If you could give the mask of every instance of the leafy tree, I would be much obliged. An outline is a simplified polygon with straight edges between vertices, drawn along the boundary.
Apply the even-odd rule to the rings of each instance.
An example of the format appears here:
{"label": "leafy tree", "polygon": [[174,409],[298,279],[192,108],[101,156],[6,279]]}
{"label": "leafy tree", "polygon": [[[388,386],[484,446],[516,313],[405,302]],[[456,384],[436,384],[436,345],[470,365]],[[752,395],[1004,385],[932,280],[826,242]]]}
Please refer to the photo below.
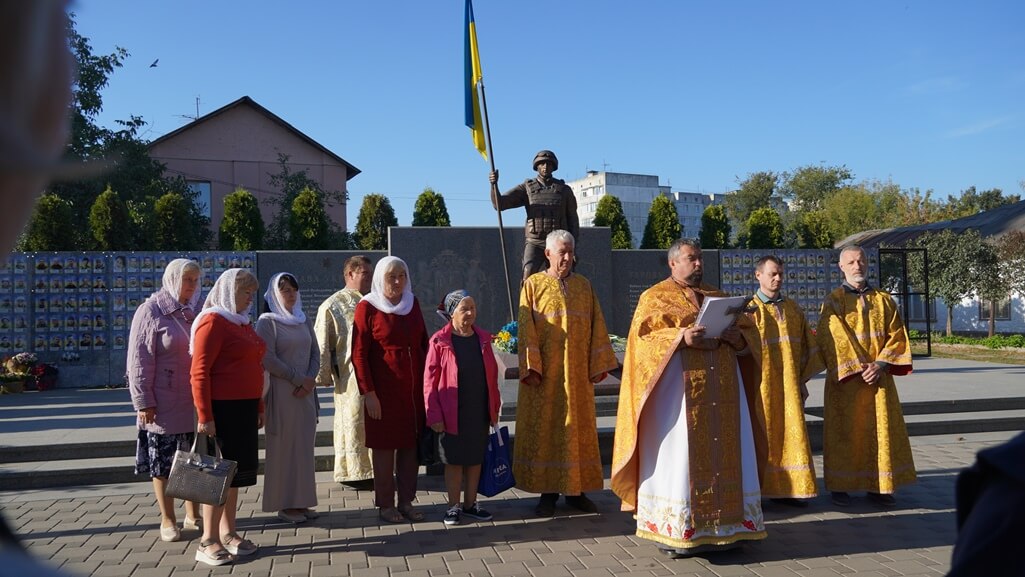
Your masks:
{"label": "leafy tree", "polygon": [[783,226],[779,214],[771,208],[760,208],[751,213],[746,225],[748,235],[746,247],[750,249],[757,249],[778,248],[782,246],[783,240]]}
{"label": "leafy tree", "polygon": [[628,222],[624,214],[622,204],[618,197],[607,194],[601,197],[597,204],[593,221],[593,226],[607,226],[611,228],[611,244],[613,249],[633,249],[632,236]]}
{"label": "leafy tree", "polygon": [[699,235],[699,240],[701,247],[706,249],[727,248],[729,247],[731,229],[729,224],[729,220],[725,208],[721,205],[711,205],[704,210],[701,219],[701,229]]}
{"label": "leafy tree", "polygon": [[997,239],[995,245],[1002,269],[1002,275],[1007,279],[1011,291],[1021,296],[1025,296],[1025,231],[1019,230],[1006,233]]}
{"label": "leafy tree", "polygon": [[998,302],[1009,296],[1011,289],[1011,282],[1003,273],[998,253],[995,247],[987,242],[980,242],[978,246],[979,253],[976,260],[972,262],[970,275],[975,283],[976,291],[980,299],[989,302],[988,336],[992,337],[995,333],[995,313]]}
{"label": "leafy tree", "polygon": [[22,251],[67,251],[82,248],[75,245],[75,238],[67,233],[77,227],[71,207],[67,201],[54,194],[45,194],[39,200],[35,208],[34,212],[18,245],[17,250]]}
{"label": "leafy tree", "polygon": [[200,250],[205,248],[194,226],[194,222],[190,213],[190,202],[183,196],[176,192],[168,192],[155,201],[153,209],[154,221],[153,235],[155,248],[159,250],[174,250],[183,251]]}
{"label": "leafy tree", "polygon": [[446,227],[451,226],[450,219],[443,196],[428,186],[418,197],[415,203],[412,222],[412,226],[439,226]]}
{"label": "leafy tree", "polygon": [[781,192],[784,197],[793,199],[795,207],[798,211],[812,211],[821,209],[827,200],[833,193],[849,184],[854,176],[846,166],[835,166],[829,167],[808,165],[795,170],[793,174],[784,174],[782,178]]}
{"label": "leafy tree", "polygon": [[[100,194],[108,188],[118,191],[129,210],[129,218],[120,224],[131,222],[136,233],[130,248],[139,249],[153,248],[153,211],[156,200],[171,190],[176,190],[179,186],[163,179],[164,166],[150,158],[147,144],[139,135],[146,124],[139,116],[131,116],[126,120],[117,120],[115,129],[99,126],[96,121],[103,107],[102,92],[116,69],[120,68],[129,56],[128,51],[120,47],[105,55],[94,54],[87,38],[77,33],[73,16],[68,25],[68,42],[76,64],[76,78],[72,87],[71,122],[70,140],[66,154],[71,159],[89,161],[113,159],[113,168],[102,176],[52,184],[47,191],[67,200],[77,223],[89,222],[91,208]],[[64,232],[73,240],[76,248],[92,245],[94,240],[88,227],[76,226]],[[200,237],[209,240],[209,222],[198,208],[189,208],[194,218],[191,226],[201,232]],[[180,191],[185,199],[194,203],[195,194]]]}
{"label": "leafy tree", "polygon": [[[977,264],[988,260],[990,248],[983,242],[977,230],[969,230],[959,234],[948,229],[935,233],[927,233],[914,240],[910,245],[926,249],[929,262],[929,289],[931,294],[942,299],[947,307],[946,335],[951,337],[953,312],[954,307],[977,292],[977,285],[974,268]],[[920,264],[909,270],[911,284],[922,284]]]}
{"label": "leafy tree", "polygon": [[288,221],[289,227],[288,248],[299,250],[320,250],[329,248],[329,218],[324,208],[323,200],[318,192],[310,188],[304,188],[294,200]]}
{"label": "leafy tree", "polygon": [[379,194],[369,194],[364,197],[358,217],[354,235],[358,247],[363,250],[383,250],[387,249],[388,237],[387,232],[389,226],[399,226],[394,211],[387,197]]}
{"label": "leafy tree", "polygon": [[1004,196],[1001,189],[996,188],[977,193],[975,185],[970,187],[962,191],[960,197],[950,197],[946,206],[947,218],[954,219],[972,215],[1020,201],[1020,197],[1016,195]]}
{"label": "leafy tree", "polygon": [[310,189],[319,195],[324,205],[331,206],[337,203],[344,204],[348,198],[347,193],[336,191],[325,191],[318,182],[309,176],[307,170],[293,170],[288,163],[291,156],[279,153],[278,158],[278,172],[269,176],[270,184],[276,191],[268,194],[264,202],[274,207],[274,215],[270,224],[267,228],[266,244],[268,248],[289,248],[289,220],[294,202],[303,190]]}
{"label": "leafy tree", "polygon": [[824,249],[833,248],[835,239],[829,229],[829,225],[821,211],[799,213],[794,223],[794,229],[796,233],[799,248],[808,249]]}
{"label": "leafy tree", "polygon": [[764,171],[749,174],[745,180],[741,181],[738,190],[727,195],[724,202],[727,213],[735,230],[739,234],[746,232],[745,225],[752,212],[761,208],[771,208],[773,198],[777,196],[777,187],[779,180],[779,175],[770,171]]}
{"label": "leafy tree", "polygon": [[89,215],[89,223],[94,241],[94,245],[97,250],[129,250],[133,248],[134,232],[131,226],[127,207],[116,192],[110,186],[105,191],[101,193],[92,206]]}
{"label": "leafy tree", "polygon": [[659,194],[652,202],[645,228],[640,249],[668,249],[673,242],[681,237],[681,228],[677,211],[673,202],[667,196]]}
{"label": "leafy tree", "polygon": [[218,245],[221,250],[244,251],[262,250],[265,230],[264,224],[257,200],[248,190],[240,187],[224,199],[224,216],[220,224]]}

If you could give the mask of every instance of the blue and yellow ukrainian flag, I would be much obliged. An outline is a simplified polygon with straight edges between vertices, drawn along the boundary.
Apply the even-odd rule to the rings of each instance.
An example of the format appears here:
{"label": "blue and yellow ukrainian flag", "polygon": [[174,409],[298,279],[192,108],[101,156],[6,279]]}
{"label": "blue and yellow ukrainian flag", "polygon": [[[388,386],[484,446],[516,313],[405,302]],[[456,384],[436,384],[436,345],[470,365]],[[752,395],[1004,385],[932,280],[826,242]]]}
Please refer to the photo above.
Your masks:
{"label": "blue and yellow ukrainian flag", "polygon": [[465,60],[464,64],[465,72],[465,123],[471,130],[474,145],[483,157],[487,160],[484,126],[482,118],[478,88],[482,79],[482,73],[478,50],[475,26],[471,0],[466,0],[465,17],[466,24],[465,31]]}

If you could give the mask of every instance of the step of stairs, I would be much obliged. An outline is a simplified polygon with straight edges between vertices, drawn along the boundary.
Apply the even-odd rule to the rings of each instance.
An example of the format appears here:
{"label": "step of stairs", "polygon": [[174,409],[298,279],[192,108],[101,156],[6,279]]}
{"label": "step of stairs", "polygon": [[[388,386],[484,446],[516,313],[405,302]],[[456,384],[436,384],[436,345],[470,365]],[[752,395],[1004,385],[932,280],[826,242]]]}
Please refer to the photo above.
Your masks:
{"label": "step of stairs", "polygon": [[[21,446],[0,446],[0,491],[8,491],[116,483],[148,482],[148,477],[134,475],[135,442],[131,440]],[[947,401],[910,402],[902,404],[909,436],[943,435],[1025,430],[1025,397]],[[615,396],[601,396],[596,398],[599,445],[603,462],[611,463],[617,400]],[[316,435],[315,459],[317,471],[331,471],[333,467],[332,431],[319,429]],[[822,407],[809,407],[806,412],[809,435],[813,451],[821,451],[823,422],[821,417]],[[507,403],[502,412],[501,425],[508,426],[515,443],[515,403]],[[261,468],[263,461],[263,435],[260,436]]]}

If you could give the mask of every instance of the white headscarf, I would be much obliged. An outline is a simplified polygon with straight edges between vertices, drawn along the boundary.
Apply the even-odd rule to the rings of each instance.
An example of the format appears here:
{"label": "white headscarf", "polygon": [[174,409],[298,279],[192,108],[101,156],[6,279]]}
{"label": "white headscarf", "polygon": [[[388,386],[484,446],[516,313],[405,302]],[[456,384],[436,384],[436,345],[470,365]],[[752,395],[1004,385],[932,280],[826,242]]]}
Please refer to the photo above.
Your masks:
{"label": "white headscarf", "polygon": [[268,288],[264,295],[265,301],[272,312],[260,314],[260,319],[269,319],[289,325],[297,325],[306,323],[306,316],[302,310],[302,305],[301,296],[298,290],[296,292],[296,301],[291,311],[286,310],[280,292],[279,283],[283,276],[287,275],[295,279],[295,276],[290,273],[284,272],[278,273],[271,277]]}
{"label": "white headscarf", "polygon": [[197,287],[189,302],[184,304],[194,311],[198,311],[199,306],[202,293],[202,281],[203,273],[202,269],[197,262],[189,259],[180,258],[170,261],[164,271],[161,290],[165,291],[173,298],[175,302],[180,302],[180,297],[183,275],[186,267],[190,264],[194,265],[200,272]]}
{"label": "white headscarf", "polygon": [[195,341],[195,333],[201,319],[207,314],[217,314],[236,325],[250,324],[249,307],[241,313],[236,312],[236,306],[235,297],[237,285],[237,278],[240,273],[249,272],[239,268],[233,268],[227,270],[218,278],[208,294],[202,310],[196,317],[192,325],[190,343],[190,354],[193,353],[193,345]]}
{"label": "white headscarf", "polygon": [[[378,261],[375,267],[371,290],[363,299],[367,301],[379,311],[391,314],[405,315],[409,313],[413,306],[414,296],[411,289],[412,282],[408,267],[404,261],[398,257],[388,256]],[[385,277],[385,272],[397,263],[406,271],[407,281],[401,299],[398,304],[394,304],[384,295]]]}

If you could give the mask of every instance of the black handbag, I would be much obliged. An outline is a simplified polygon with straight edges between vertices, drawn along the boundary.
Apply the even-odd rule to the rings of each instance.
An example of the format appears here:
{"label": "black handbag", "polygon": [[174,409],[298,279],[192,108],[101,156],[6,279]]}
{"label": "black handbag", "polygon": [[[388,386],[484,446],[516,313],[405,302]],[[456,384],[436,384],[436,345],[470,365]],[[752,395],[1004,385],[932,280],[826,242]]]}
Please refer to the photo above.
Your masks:
{"label": "black handbag", "polygon": [[418,461],[421,466],[433,466],[441,463],[439,451],[440,435],[427,425],[422,430],[418,440],[417,448],[418,452]]}
{"label": "black handbag", "polygon": [[172,497],[215,506],[223,505],[227,498],[228,491],[237,469],[237,462],[222,457],[219,445],[214,438],[215,456],[197,453],[196,448],[200,435],[196,434],[191,451],[178,450],[175,455],[164,494]]}

